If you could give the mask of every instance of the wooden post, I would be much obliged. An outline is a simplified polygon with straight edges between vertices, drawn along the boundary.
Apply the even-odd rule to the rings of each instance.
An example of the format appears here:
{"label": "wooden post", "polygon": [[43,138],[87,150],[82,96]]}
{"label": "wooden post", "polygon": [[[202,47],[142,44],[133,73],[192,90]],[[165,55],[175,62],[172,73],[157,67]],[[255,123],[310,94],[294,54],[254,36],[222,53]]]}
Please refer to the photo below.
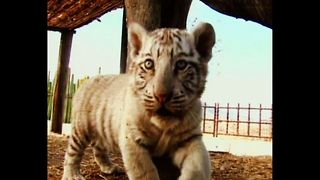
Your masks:
{"label": "wooden post", "polygon": [[193,0],[183,0],[185,1],[177,0],[162,0],[161,9],[161,22],[160,27],[176,28],[185,29],[186,27],[186,23],[188,14],[192,1]]}
{"label": "wooden post", "polygon": [[[127,24],[132,22],[136,22],[142,25],[146,30],[151,31],[158,28],[177,28],[186,29],[186,22],[188,14],[191,4],[192,0],[183,0],[185,1],[177,0],[124,0],[125,9]],[[129,57],[128,56],[126,61],[122,60],[120,62],[127,62],[126,66],[130,64],[131,61]]]}
{"label": "wooden post", "polygon": [[122,31],[121,42],[121,46],[120,63],[120,73],[125,73],[127,69],[127,34],[126,17],[126,10],[127,9],[123,8],[123,12],[122,25]]}
{"label": "wooden post", "polygon": [[69,67],[68,70],[67,76],[68,78],[67,87],[65,101],[66,105],[65,106],[64,115],[63,122],[66,123],[70,123],[70,118],[69,114],[72,114],[70,113],[71,103],[70,93],[71,85],[71,71]]}
{"label": "wooden post", "polygon": [[157,28],[163,27],[182,28],[182,29],[186,28],[186,22],[188,14],[192,0],[183,0],[185,1],[178,0],[151,0],[153,1],[147,0],[125,0],[125,5],[127,21],[129,23],[134,21],[139,23],[143,26],[148,30],[151,31]]}
{"label": "wooden post", "polygon": [[52,86],[53,86],[51,81],[49,80],[51,79],[48,79],[48,83],[47,94],[48,95],[47,100],[47,120],[50,120],[51,119],[52,107]]}
{"label": "wooden post", "polygon": [[67,83],[68,81],[67,76],[71,49],[72,41],[74,30],[70,30],[66,31],[62,31],[61,34],[59,53],[59,60],[57,69],[55,85],[54,84],[53,103],[53,107],[51,131],[52,132],[61,134],[62,130],[62,126],[64,114],[64,106],[66,91]]}

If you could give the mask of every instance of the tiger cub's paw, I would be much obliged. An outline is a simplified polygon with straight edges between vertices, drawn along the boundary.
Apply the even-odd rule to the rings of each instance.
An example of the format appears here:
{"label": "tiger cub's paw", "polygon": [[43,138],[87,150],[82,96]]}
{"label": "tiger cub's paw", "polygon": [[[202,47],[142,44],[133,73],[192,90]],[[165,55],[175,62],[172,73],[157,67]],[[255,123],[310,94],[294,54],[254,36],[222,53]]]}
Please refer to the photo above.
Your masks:
{"label": "tiger cub's paw", "polygon": [[63,175],[62,180],[85,180],[85,179],[82,175],[78,174],[76,175]]}
{"label": "tiger cub's paw", "polygon": [[113,164],[109,166],[101,166],[100,168],[102,173],[103,172],[105,174],[120,174],[124,173],[124,172],[123,168],[122,168],[117,165]]}

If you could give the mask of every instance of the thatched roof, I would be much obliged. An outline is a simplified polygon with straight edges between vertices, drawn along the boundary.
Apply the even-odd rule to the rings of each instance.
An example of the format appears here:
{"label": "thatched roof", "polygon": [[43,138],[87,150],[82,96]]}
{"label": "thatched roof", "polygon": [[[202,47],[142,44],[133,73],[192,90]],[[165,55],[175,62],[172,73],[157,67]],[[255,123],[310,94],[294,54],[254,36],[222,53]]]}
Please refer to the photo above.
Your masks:
{"label": "thatched roof", "polygon": [[[47,0],[47,22],[48,30],[54,30],[59,31],[68,30],[72,30],[76,29],[93,21],[97,19],[106,13],[116,9],[124,7],[124,0]],[[261,24],[267,27],[272,28],[272,0],[248,0],[244,1],[232,0],[227,1],[219,0],[200,0],[209,6],[210,8],[222,13],[228,15],[238,18],[242,18],[246,20],[250,20]]]}
{"label": "thatched roof", "polygon": [[116,9],[123,7],[123,0],[47,0],[47,22],[48,30],[60,31],[65,30],[72,30],[76,29],[93,21],[97,19],[106,13]]}

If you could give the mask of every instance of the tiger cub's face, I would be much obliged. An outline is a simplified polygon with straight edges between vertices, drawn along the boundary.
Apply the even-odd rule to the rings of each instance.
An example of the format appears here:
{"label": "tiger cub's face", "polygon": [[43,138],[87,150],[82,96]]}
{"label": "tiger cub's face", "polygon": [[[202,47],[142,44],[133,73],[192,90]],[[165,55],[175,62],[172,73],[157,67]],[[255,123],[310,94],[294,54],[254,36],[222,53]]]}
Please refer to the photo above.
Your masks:
{"label": "tiger cub's face", "polygon": [[128,71],[134,76],[133,87],[134,91],[138,96],[140,101],[147,111],[162,116],[178,116],[182,115],[192,106],[194,101],[200,97],[204,90],[207,73],[207,64],[211,57],[211,52],[215,42],[215,35],[213,27],[209,24],[203,23],[197,26],[191,34],[184,30],[165,28],[148,32],[138,24],[132,22],[128,28],[129,50],[129,56],[131,63]]}

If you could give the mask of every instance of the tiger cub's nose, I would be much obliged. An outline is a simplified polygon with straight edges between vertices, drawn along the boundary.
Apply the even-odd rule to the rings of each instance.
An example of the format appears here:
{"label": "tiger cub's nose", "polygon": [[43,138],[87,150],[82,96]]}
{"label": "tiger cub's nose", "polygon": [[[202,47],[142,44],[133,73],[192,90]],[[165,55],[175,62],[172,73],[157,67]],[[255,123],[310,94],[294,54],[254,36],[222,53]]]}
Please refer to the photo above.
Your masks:
{"label": "tiger cub's nose", "polygon": [[170,97],[170,94],[166,93],[154,93],[154,95],[156,99],[160,104],[164,104]]}
{"label": "tiger cub's nose", "polygon": [[167,97],[167,94],[165,94],[157,93],[159,94],[155,93],[154,95],[157,101],[162,104],[164,103]]}

